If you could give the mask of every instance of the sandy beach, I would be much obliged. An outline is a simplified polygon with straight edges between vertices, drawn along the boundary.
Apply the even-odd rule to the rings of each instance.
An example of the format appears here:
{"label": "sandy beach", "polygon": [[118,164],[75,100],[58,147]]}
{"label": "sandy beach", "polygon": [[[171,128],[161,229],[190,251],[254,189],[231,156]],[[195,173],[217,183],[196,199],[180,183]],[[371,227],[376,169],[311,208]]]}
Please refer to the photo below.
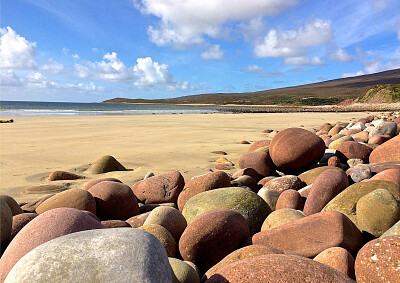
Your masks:
{"label": "sandy beach", "polygon": [[[211,152],[219,150],[227,152],[225,157],[236,165],[239,156],[247,152],[249,145],[238,144],[243,140],[251,142],[268,138],[262,131],[266,129],[279,130],[290,127],[303,127],[309,130],[325,122],[348,121],[361,118],[372,113],[359,112],[355,113],[273,113],[255,114],[192,114],[170,115],[104,116],[42,117],[17,117],[12,124],[0,124],[0,158],[1,170],[0,193],[10,195],[19,201],[27,201],[37,199],[38,195],[20,193],[25,188],[35,185],[52,183],[46,177],[54,170],[63,170],[85,175],[85,179],[73,181],[57,181],[53,183],[69,183],[71,188],[80,188],[90,180],[103,177],[114,177],[130,185],[141,179],[150,171],[156,174],[174,170],[180,171],[187,181],[194,176],[204,174],[214,169],[216,160],[222,156]],[[84,172],[89,165],[103,155],[112,155],[130,171],[114,172],[98,175],[91,175]]]}

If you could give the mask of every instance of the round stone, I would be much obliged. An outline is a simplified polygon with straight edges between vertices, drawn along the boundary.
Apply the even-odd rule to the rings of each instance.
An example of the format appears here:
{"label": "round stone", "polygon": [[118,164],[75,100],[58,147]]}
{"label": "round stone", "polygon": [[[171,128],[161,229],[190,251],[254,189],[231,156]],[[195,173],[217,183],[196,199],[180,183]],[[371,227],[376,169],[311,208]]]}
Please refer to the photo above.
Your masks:
{"label": "round stone", "polygon": [[400,135],[397,136],[384,143],[380,145],[372,151],[369,158],[369,162],[372,163],[394,162],[399,162],[400,160]]}
{"label": "round stone", "polygon": [[323,251],[316,256],[313,260],[320,262],[337,270],[341,272],[354,279],[355,279],[355,274],[354,267],[355,261],[352,255],[345,249],[341,247],[333,247]]}
{"label": "round stone", "polygon": [[171,207],[161,206],[152,210],[143,225],[153,224],[157,224],[162,226],[168,230],[171,234],[175,240],[179,240],[180,237],[187,226],[186,220],[179,210]]}
{"label": "round stone", "polygon": [[364,163],[367,163],[369,159],[369,155],[371,154],[372,150],[370,147],[354,141],[346,141],[341,144],[337,149],[337,151],[339,151],[343,154],[349,159],[360,159],[364,161]]}
{"label": "round stone", "polygon": [[262,231],[274,228],[280,226],[298,219],[304,218],[306,216],[302,211],[289,208],[284,208],[275,211],[270,214],[265,220],[261,228],[261,232]]}
{"label": "round stone", "polygon": [[92,186],[104,181],[110,181],[122,183],[122,181],[119,181],[121,180],[114,178],[108,177],[106,178],[102,178],[93,180],[89,182],[85,185],[83,189],[86,190],[87,190],[92,187]]}
{"label": "round stone", "polygon": [[290,189],[282,192],[279,197],[276,206],[276,210],[282,209],[285,208],[289,208],[297,210],[303,210],[303,200],[301,196],[298,191]]}
{"label": "round stone", "polygon": [[173,275],[172,276],[172,283],[200,283],[200,279],[198,274],[196,270],[190,265],[184,261],[174,258],[169,257],[169,261],[171,266]]}
{"label": "round stone", "polygon": [[280,195],[280,192],[277,191],[272,189],[265,188],[261,188],[258,192],[257,194],[267,203],[272,210],[275,210],[278,199]]}
{"label": "round stone", "polygon": [[32,251],[17,263],[8,276],[5,282],[32,282],[33,278],[35,282],[122,282],[142,282],[146,283],[159,282],[170,282],[172,275],[171,269],[166,252],[160,242],[151,234],[138,229],[126,228],[115,228],[113,229],[93,230],[69,234],[45,243]]}
{"label": "round stone", "polygon": [[6,195],[0,195],[0,199],[1,199],[6,202],[9,207],[11,210],[13,216],[23,213],[23,210],[21,208],[15,200],[15,199],[10,196]]}
{"label": "round stone", "polygon": [[0,248],[1,250],[0,255],[4,251],[8,244],[10,240],[11,233],[12,227],[12,219],[13,217],[12,212],[8,205],[4,200],[0,198],[0,222],[1,226],[0,233]]}
{"label": "round stone", "polygon": [[161,243],[164,247],[169,257],[175,257],[177,252],[177,247],[176,243],[174,239],[167,229],[160,225],[154,224],[148,224],[146,225],[142,225],[139,229],[146,231],[150,233],[156,237]]}
{"label": "round stone", "polygon": [[21,214],[20,214],[13,216],[12,223],[11,236],[11,240],[17,235],[22,228],[38,215],[39,214],[33,213],[23,213]]}
{"label": "round stone", "polygon": [[303,188],[303,183],[299,177],[292,175],[286,175],[284,176],[275,178],[267,182],[263,187],[263,188],[270,189],[280,192],[282,192],[288,190],[299,190],[302,186]]}
{"label": "round stone", "polygon": [[247,168],[251,168],[255,170],[259,174],[263,176],[267,176],[274,175],[275,173],[275,168],[273,163],[269,154],[265,152],[253,152],[240,156],[238,161],[240,169]]}

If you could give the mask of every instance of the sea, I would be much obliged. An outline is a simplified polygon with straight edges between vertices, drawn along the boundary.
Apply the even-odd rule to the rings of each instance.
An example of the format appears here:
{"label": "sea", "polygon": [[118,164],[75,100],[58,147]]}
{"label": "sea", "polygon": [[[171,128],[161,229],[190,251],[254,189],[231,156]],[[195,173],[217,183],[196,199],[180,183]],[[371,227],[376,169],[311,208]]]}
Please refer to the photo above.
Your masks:
{"label": "sea", "polygon": [[229,112],[230,109],[214,107],[192,106],[165,105],[143,104],[116,104],[94,103],[82,103],[60,102],[44,102],[22,101],[0,101],[0,117],[5,118],[10,118],[20,116],[85,116],[108,115],[141,115],[164,114],[193,114],[208,113]]}

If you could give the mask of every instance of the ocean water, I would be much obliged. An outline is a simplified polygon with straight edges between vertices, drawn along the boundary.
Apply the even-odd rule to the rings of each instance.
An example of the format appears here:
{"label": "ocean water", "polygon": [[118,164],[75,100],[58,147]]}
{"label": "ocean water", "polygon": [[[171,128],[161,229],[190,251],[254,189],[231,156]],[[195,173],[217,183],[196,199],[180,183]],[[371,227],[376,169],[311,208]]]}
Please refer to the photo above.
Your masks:
{"label": "ocean water", "polygon": [[55,102],[40,102],[18,101],[0,101],[0,117],[9,118],[20,116],[83,116],[106,115],[140,115],[163,114],[185,114],[208,113],[214,113],[226,111],[227,110],[215,107],[180,106],[168,105],[144,105],[122,104],[83,103]]}

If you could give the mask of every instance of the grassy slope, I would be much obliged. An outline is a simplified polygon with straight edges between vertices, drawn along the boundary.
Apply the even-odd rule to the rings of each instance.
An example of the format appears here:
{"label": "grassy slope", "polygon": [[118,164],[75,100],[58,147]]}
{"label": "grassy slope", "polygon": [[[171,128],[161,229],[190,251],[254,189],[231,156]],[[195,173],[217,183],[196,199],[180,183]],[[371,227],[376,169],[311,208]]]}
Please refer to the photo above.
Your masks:
{"label": "grassy slope", "polygon": [[354,99],[365,93],[375,85],[400,84],[400,68],[379,73],[348,78],[338,79],[317,83],[292,87],[261,91],[249,93],[225,93],[203,94],[160,100],[127,99],[109,100],[107,102],[122,103],[120,102],[140,103],[144,102],[163,103],[198,103],[231,104],[283,104],[287,103],[301,105],[311,105],[334,104],[346,99]]}

